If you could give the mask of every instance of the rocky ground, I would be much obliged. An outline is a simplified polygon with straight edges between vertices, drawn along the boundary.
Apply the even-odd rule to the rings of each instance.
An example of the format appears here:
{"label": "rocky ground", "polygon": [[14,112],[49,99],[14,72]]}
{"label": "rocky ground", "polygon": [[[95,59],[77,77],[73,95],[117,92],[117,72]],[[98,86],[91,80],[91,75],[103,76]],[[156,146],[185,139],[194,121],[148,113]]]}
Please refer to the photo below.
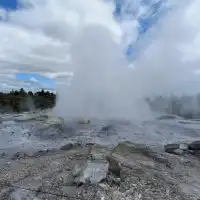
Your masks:
{"label": "rocky ground", "polygon": [[[51,116],[44,114],[28,114],[12,116],[2,116],[0,134],[1,132],[0,179],[0,200],[40,200],[44,199],[53,200],[88,200],[92,199],[97,200],[187,200],[196,200],[200,199],[200,163],[199,156],[200,142],[190,142],[195,140],[199,137],[198,126],[198,122],[190,122],[182,119],[175,123],[170,121],[164,122],[145,122],[143,125],[137,126],[128,121],[116,120],[104,122],[91,121],[87,120],[78,120],[65,123],[62,119]],[[143,130],[147,130],[147,123],[150,131],[155,130],[151,140],[147,137],[142,140],[142,136],[147,136]],[[169,131],[168,137],[159,132],[163,130],[165,134]],[[177,136],[174,140],[169,138],[175,135]],[[191,123],[195,124],[191,129]],[[162,138],[163,143],[159,142]],[[132,130],[132,136],[130,130]]]}

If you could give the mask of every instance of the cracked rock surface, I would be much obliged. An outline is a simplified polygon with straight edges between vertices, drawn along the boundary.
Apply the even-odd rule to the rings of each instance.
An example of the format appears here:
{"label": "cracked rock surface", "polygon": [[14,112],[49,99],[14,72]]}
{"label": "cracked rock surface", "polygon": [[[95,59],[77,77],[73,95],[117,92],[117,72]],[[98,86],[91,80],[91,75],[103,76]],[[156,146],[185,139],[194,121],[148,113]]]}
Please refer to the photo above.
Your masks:
{"label": "cracked rock surface", "polygon": [[[47,199],[62,200],[64,199],[69,200],[73,199],[76,200],[104,199],[108,200],[117,199],[121,200],[125,199],[164,200],[197,200],[200,196],[200,192],[199,188],[200,182],[198,178],[200,174],[199,170],[200,162],[198,158],[189,154],[182,156],[165,153],[159,153],[145,146],[136,144],[129,142],[121,142],[116,147],[111,149],[95,144],[91,146],[85,145],[77,145],[73,148],[69,150],[64,150],[50,151],[40,156],[28,156],[14,160],[4,160],[4,165],[2,165],[0,172],[0,196],[2,200],[37,200]],[[101,152],[101,157],[98,156],[93,158],[90,155]],[[160,155],[165,161],[157,159]]]}
{"label": "cracked rock surface", "polygon": [[131,122],[116,120],[101,122],[97,120],[71,121],[64,123],[62,119],[51,116],[47,114],[36,113],[11,116],[2,116],[2,122],[0,125],[0,145],[1,149],[0,164],[0,200],[41,200],[45,199],[52,200],[142,200],[196,200],[200,199],[200,152],[199,154],[200,146],[199,130],[196,125],[175,122],[171,119],[147,122],[137,125]]}

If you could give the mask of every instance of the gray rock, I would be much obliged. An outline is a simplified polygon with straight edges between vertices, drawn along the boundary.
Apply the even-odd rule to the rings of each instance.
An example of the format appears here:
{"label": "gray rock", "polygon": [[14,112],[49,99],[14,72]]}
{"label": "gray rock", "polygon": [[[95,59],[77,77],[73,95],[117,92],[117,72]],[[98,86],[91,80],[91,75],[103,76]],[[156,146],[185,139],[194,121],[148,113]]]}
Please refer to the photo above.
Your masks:
{"label": "gray rock", "polygon": [[36,197],[36,192],[27,190],[25,189],[18,189],[16,190],[11,194],[9,199],[12,200],[24,200],[22,199],[27,200],[25,199],[32,200],[40,200],[40,199]]}
{"label": "gray rock", "polygon": [[106,125],[104,126],[100,129],[99,134],[105,134],[109,136],[114,135],[116,134],[116,130],[113,125]]}
{"label": "gray rock", "polygon": [[78,164],[76,164],[73,169],[72,171],[72,175],[75,177],[78,177],[80,174],[82,170],[82,167]]}
{"label": "gray rock", "polygon": [[107,126],[103,126],[100,131],[100,132],[107,131],[111,130],[113,127],[112,125],[105,125]]}
{"label": "gray rock", "polygon": [[185,151],[188,150],[188,144],[181,143],[179,146],[179,150],[180,149]]}
{"label": "gray rock", "polygon": [[49,170],[52,172],[59,172],[62,168],[62,164],[60,162],[56,161],[52,161],[49,166]]}
{"label": "gray rock", "polygon": [[120,163],[112,156],[108,156],[107,159],[109,163],[108,171],[113,174],[117,177],[120,177],[121,167]]}
{"label": "gray rock", "polygon": [[0,158],[4,158],[8,155],[4,152],[0,153]]}
{"label": "gray rock", "polygon": [[60,182],[60,185],[67,186],[72,186],[74,182],[74,177],[72,173],[70,172],[64,172],[62,173],[57,175],[56,179]]}
{"label": "gray rock", "polygon": [[184,151],[180,149],[175,149],[173,152],[173,154],[178,155],[183,155],[184,153]]}
{"label": "gray rock", "polygon": [[75,146],[71,143],[69,143],[65,145],[60,148],[60,150],[70,150]]}
{"label": "gray rock", "polygon": [[177,144],[168,144],[164,146],[165,150],[165,152],[171,153],[172,152],[176,149],[179,149],[179,146],[181,145]]}
{"label": "gray rock", "polygon": [[107,182],[110,184],[120,186],[121,180],[119,177],[116,177],[112,175],[107,175]]}
{"label": "gray rock", "polygon": [[25,159],[25,158],[29,156],[25,153],[21,152],[18,152],[14,154],[11,158],[13,160]]}
{"label": "gray rock", "polygon": [[174,143],[176,144],[168,144],[164,146],[165,152],[177,155],[181,155],[186,151],[188,150],[188,146],[185,144],[178,144]]}
{"label": "gray rock", "polygon": [[91,152],[91,155],[90,156],[92,160],[104,160],[105,158],[105,153],[101,152]]}
{"label": "gray rock", "polygon": [[63,186],[59,189],[63,192],[63,194],[68,196],[74,199],[75,199],[76,194],[77,192],[77,188],[74,186]]}
{"label": "gray rock", "polygon": [[68,138],[70,136],[74,135],[76,132],[75,128],[70,127],[66,127],[65,124],[59,124],[61,123],[54,124],[47,123],[43,124],[39,124],[35,127],[34,128],[34,134],[35,136],[45,140],[48,139],[59,139]]}
{"label": "gray rock", "polygon": [[0,193],[0,199],[3,200],[8,200],[11,193],[14,192],[14,188],[10,187],[11,188],[6,188],[1,190]]}
{"label": "gray rock", "polygon": [[10,181],[6,180],[0,180],[0,189],[1,189],[5,187],[11,187],[12,185]]}
{"label": "gray rock", "polygon": [[137,163],[136,160],[130,157],[124,157],[124,155],[115,154],[113,153],[112,155],[107,157],[109,164],[109,172],[110,172],[116,176],[119,177],[121,177],[121,171],[122,167],[128,168],[132,170],[141,170],[141,168],[140,164]]}
{"label": "gray rock", "polygon": [[105,161],[97,161],[93,162],[89,161],[87,162],[86,166],[80,175],[80,176],[75,179],[75,182],[79,184],[81,183],[85,183],[89,182],[93,184],[96,184],[100,182],[104,179],[106,179],[106,177],[108,170],[108,162],[104,160]]}
{"label": "gray rock", "polygon": [[33,157],[40,157],[44,155],[45,155],[51,151],[52,150],[40,150],[36,152],[32,155],[30,156]]}
{"label": "gray rock", "polygon": [[188,149],[191,150],[200,150],[200,141],[196,141],[194,142],[193,142],[188,145]]}
{"label": "gray rock", "polygon": [[82,119],[78,121],[78,124],[90,124],[92,122],[90,120],[86,119]]}
{"label": "gray rock", "polygon": [[151,150],[150,148],[145,145],[141,144],[135,144],[128,141],[124,141],[126,142],[121,142],[111,151],[114,153],[118,153],[125,156],[128,155],[132,154],[136,154],[141,155],[147,157],[152,157],[156,158],[156,153]]}
{"label": "gray rock", "polygon": [[74,148],[80,147],[82,145],[79,143],[69,143],[65,145],[64,145],[59,149],[61,150],[65,150],[66,151],[70,150]]}

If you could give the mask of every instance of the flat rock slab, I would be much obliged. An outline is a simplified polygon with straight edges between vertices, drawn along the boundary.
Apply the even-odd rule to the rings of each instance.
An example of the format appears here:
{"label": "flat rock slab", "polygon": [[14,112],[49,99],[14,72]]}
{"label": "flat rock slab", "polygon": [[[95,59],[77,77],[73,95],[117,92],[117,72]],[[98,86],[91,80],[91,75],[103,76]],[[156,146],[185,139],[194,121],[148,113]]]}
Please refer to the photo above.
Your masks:
{"label": "flat rock slab", "polygon": [[88,161],[85,168],[78,179],[77,178],[77,183],[86,183],[88,181],[93,184],[97,184],[98,183],[104,179],[105,179],[108,171],[108,162],[106,161]]}

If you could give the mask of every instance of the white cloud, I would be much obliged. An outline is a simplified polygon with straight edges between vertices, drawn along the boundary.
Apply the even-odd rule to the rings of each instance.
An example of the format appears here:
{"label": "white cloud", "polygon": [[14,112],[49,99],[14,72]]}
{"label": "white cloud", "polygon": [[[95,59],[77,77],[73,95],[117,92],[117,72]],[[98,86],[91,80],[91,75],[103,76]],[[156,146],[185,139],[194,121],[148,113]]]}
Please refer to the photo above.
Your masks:
{"label": "white cloud", "polygon": [[112,17],[113,6],[112,4],[108,5],[103,3],[99,0],[94,1],[88,0],[83,2],[70,0],[65,2],[61,0],[56,1],[52,0],[43,0],[39,1],[23,0],[23,4],[32,4],[31,9],[26,9],[9,12],[9,13],[2,9],[1,12],[4,16],[8,15],[8,22],[0,21],[0,36],[1,40],[0,49],[0,65],[1,69],[14,69],[17,71],[22,72],[37,73],[46,77],[60,80],[61,79],[67,79],[70,75],[69,71],[73,71],[73,54],[71,51],[71,47],[80,36],[81,31],[87,26],[97,25],[106,27],[113,35],[113,39],[119,42],[122,33],[119,27]]}
{"label": "white cloud", "polygon": [[6,10],[0,7],[0,20],[6,20],[7,18],[7,12],[5,11]]}
{"label": "white cloud", "polygon": [[47,72],[42,74],[44,75],[42,76],[52,79],[60,78],[64,77],[65,78],[73,76],[73,73],[71,72]]}
{"label": "white cloud", "polygon": [[30,81],[34,82],[38,82],[38,80],[36,78],[32,77],[31,76]]}

